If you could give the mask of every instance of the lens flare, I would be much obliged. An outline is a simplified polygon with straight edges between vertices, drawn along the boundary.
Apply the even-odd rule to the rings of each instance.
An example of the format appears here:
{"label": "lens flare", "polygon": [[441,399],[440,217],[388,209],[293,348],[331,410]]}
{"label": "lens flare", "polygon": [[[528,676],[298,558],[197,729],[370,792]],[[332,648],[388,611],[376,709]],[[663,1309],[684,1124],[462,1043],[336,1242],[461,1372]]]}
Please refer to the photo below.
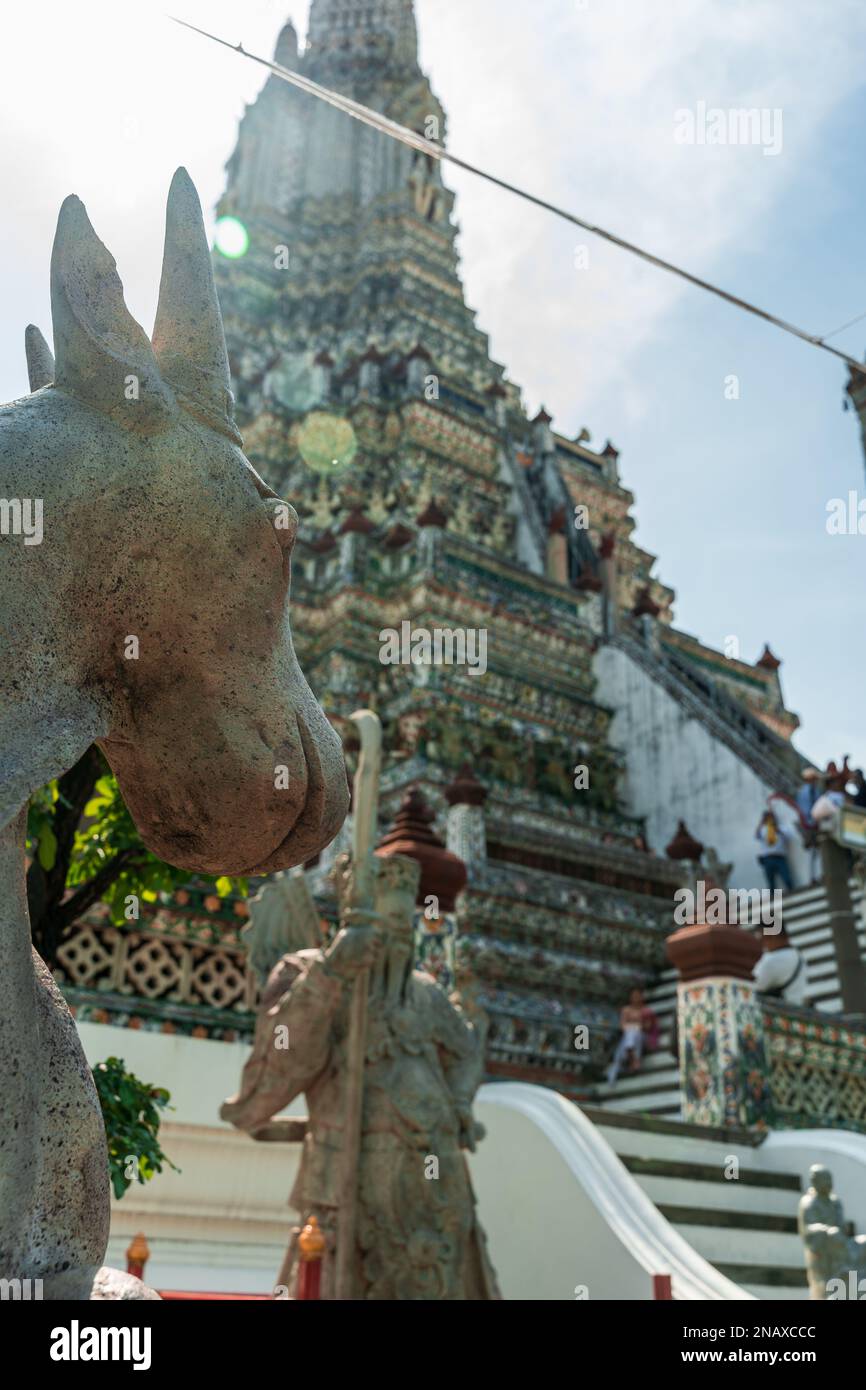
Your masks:
{"label": "lens flare", "polygon": [[245,226],[239,219],[229,216],[218,219],[215,229],[215,247],[225,258],[234,259],[243,257],[247,252],[250,240],[248,231]]}
{"label": "lens flare", "polygon": [[298,449],[304,461],[310,468],[319,473],[340,474],[351,466],[357,453],[358,445],[353,427],[348,420],[320,411],[310,413],[301,427],[298,436]]}

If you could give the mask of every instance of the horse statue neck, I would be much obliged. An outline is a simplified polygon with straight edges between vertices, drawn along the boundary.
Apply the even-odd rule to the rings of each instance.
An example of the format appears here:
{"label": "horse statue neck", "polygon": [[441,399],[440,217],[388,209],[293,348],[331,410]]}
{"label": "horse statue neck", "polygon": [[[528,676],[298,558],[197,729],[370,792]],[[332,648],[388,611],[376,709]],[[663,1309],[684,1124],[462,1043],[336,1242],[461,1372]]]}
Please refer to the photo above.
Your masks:
{"label": "horse statue neck", "polygon": [[0,831],[0,1093],[3,1097],[4,1121],[0,1141],[0,1211],[4,1212],[4,1237],[12,1236],[12,1249],[20,1249],[26,1239],[26,1225],[38,1181],[36,1132],[41,1069],[45,1062],[40,1053],[35,995],[35,978],[32,958],[24,872],[24,841],[27,812],[23,810]]}

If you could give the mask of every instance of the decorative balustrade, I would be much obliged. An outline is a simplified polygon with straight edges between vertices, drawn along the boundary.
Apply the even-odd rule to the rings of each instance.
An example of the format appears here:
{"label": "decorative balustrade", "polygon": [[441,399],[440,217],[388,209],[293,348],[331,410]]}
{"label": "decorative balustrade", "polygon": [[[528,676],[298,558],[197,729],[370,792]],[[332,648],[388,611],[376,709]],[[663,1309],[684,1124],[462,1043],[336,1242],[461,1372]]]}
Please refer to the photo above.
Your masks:
{"label": "decorative balustrade", "polygon": [[124,928],[116,928],[99,908],[60,946],[55,977],[80,1021],[107,1022],[155,1031],[176,1032],[233,1040],[252,1031],[257,986],[248,967],[237,920],[185,919],[165,909]]}
{"label": "decorative balustrade", "polygon": [[762,1010],[776,1128],[829,1127],[866,1131],[866,1031],[835,1017],[795,1008],[773,1001],[764,1001]]}
{"label": "decorative balustrade", "polygon": [[599,1066],[609,1050],[611,1029],[601,1027],[589,1028],[591,1045],[585,1048],[576,1046],[575,1024],[565,1019],[518,1017],[484,1002],[490,1020],[487,1038],[487,1068],[492,1077],[519,1073],[525,1078],[535,1067],[547,1074],[555,1072],[579,1085],[588,1085],[595,1079]]}
{"label": "decorative balustrade", "polygon": [[759,938],[738,926],[697,924],[680,928],[666,940],[667,955],[679,972],[677,1018],[683,1118],[692,1123],[763,1130],[828,1126],[866,1132],[866,1029],[846,1018],[761,997],[754,987],[753,970],[762,950]]}

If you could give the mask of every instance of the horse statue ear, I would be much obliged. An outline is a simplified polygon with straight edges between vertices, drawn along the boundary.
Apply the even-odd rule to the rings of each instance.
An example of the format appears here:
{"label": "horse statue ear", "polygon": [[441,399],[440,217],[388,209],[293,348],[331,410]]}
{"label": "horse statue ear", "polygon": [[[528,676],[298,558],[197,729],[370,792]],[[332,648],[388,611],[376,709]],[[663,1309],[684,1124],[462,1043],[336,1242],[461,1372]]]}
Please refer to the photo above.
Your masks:
{"label": "horse statue ear", "polygon": [[173,177],[167,201],[165,245],[158,305],[152,338],[154,350],[162,376],[173,387],[180,405],[197,419],[224,434],[241,446],[242,440],[234,420],[234,406],[223,324],[214,279],[213,268],[198,195],[187,171],[180,167]]}
{"label": "horse statue ear", "polygon": [[171,392],[163,381],[148,338],[127,310],[114,259],[95,234],[82,202],[73,195],[65,199],[60,211],[51,262],[51,299],[56,361],[55,385],[131,431],[148,434],[165,427],[176,405]]}
{"label": "horse statue ear", "polygon": [[43,335],[35,325],[29,324],[25,331],[25,349],[28,371],[29,383],[31,392],[35,392],[54,382],[55,372],[55,364],[53,355]]}

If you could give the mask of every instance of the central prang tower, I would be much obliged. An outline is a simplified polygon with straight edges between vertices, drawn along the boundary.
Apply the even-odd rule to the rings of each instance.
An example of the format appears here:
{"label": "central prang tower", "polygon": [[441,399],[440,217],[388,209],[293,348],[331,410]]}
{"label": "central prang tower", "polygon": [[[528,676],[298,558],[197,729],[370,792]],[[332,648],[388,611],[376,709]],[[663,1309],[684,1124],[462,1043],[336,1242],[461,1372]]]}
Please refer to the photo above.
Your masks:
{"label": "central prang tower", "polygon": [[[545,411],[530,419],[465,301],[458,269],[453,196],[442,181],[441,166],[272,76],[243,117],[219,212],[245,224],[250,248],[236,260],[217,256],[218,283],[246,451],[270,484],[297,507],[302,520],[293,574],[293,624],[304,671],[336,724],[362,705],[379,711],[385,731],[384,809],[390,821],[413,786],[400,818],[403,831],[423,838],[432,828],[468,863],[469,881],[453,917],[445,900],[425,918],[422,950],[446,983],[454,964],[450,946],[455,926],[490,1019],[488,1073],[544,1081],[577,1095],[585,1088],[586,1063],[604,1050],[630,987],[647,984],[662,964],[677,868],[639,845],[642,823],[624,814],[620,801],[622,758],[608,743],[612,711],[597,700],[592,655],[621,622],[668,631],[672,593],[650,575],[655,558],[632,543],[631,494],[619,484],[617,450],[555,435]],[[307,48],[301,53],[291,24],[280,34],[275,59],[435,139],[446,140],[445,115],[419,66],[412,0],[312,0]],[[383,665],[383,631],[403,632],[486,633],[486,670],[424,661]],[[323,871],[316,876],[324,910],[329,911]],[[776,677],[762,672],[758,699]]]}

